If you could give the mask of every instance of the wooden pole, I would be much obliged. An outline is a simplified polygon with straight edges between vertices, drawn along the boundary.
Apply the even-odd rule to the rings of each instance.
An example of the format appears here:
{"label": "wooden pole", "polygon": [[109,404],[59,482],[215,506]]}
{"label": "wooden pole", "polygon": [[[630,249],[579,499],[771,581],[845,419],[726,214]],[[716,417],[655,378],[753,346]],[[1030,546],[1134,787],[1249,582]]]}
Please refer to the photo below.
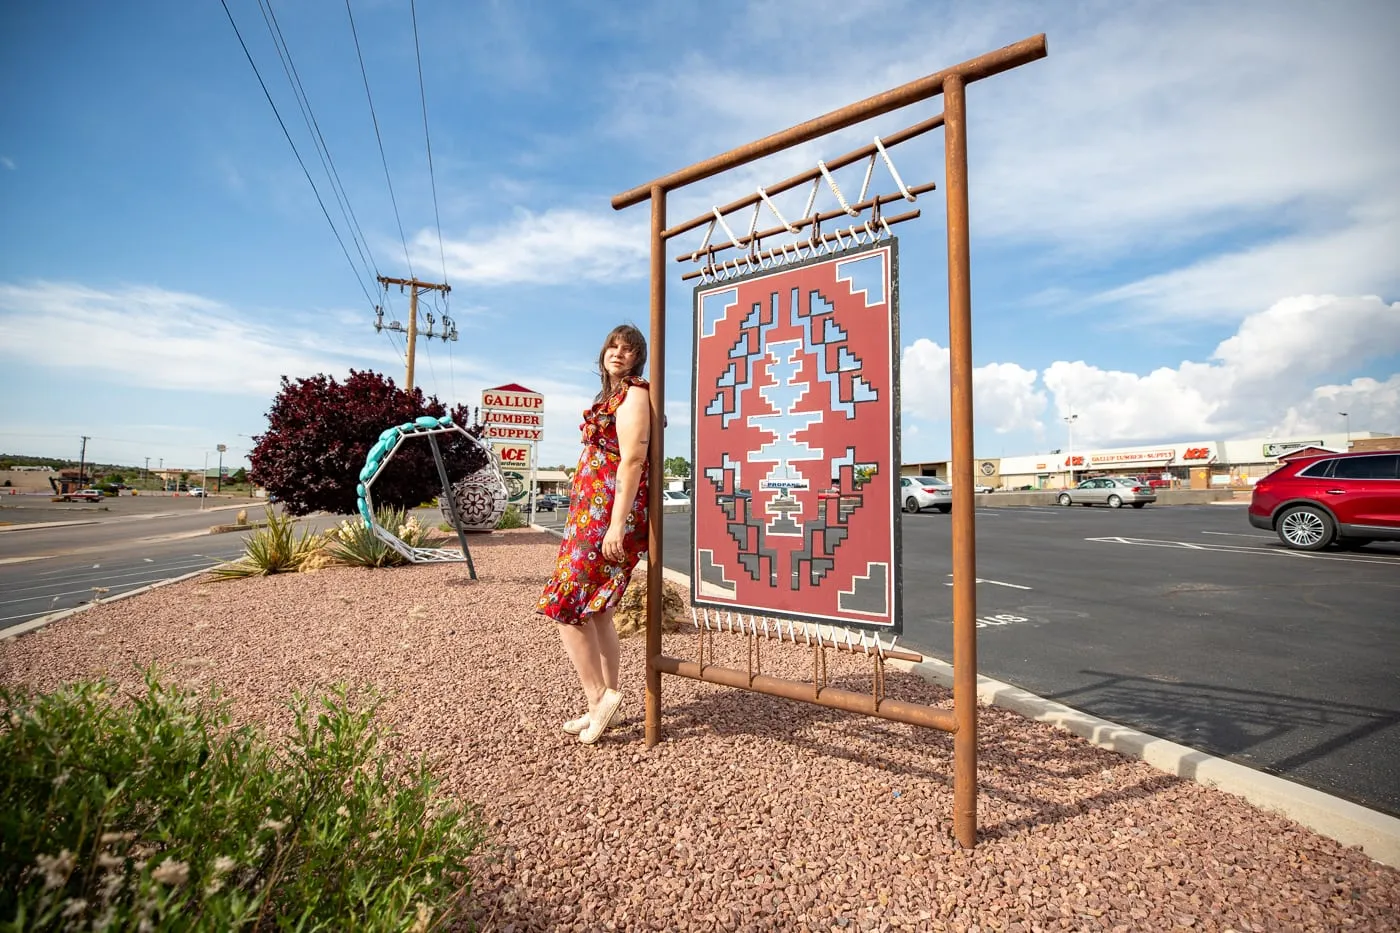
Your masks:
{"label": "wooden pole", "polygon": [[417,299],[420,291],[441,291],[445,294],[450,293],[452,287],[444,283],[429,283],[410,278],[406,279],[379,276],[378,281],[385,286],[395,284],[409,289],[410,299],[410,306],[406,331],[407,337],[405,391],[412,393],[414,385],[416,340],[417,334]]}

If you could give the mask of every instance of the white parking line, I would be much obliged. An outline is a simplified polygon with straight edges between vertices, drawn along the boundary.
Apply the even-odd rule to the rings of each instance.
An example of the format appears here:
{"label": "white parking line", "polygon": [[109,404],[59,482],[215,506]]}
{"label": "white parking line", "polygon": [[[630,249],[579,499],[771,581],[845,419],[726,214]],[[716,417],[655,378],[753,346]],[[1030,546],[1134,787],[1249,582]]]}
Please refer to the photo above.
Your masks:
{"label": "white parking line", "polygon": [[1263,547],[1243,545],[1227,545],[1199,544],[1186,542],[1120,537],[1091,537],[1084,540],[1099,543],[1109,543],[1149,547],[1170,548],[1206,552],[1218,552],[1248,554],[1273,555],[1302,559],[1354,562],[1373,564],[1400,564],[1400,558],[1387,555],[1361,556],[1347,556],[1291,550],[1283,547]]}
{"label": "white parking line", "polygon": [[1225,536],[1236,536],[1254,538],[1273,539],[1274,535],[1269,535],[1253,533],[1238,533],[1211,531],[1201,531],[1202,534]]}
{"label": "white parking line", "polygon": [[[976,578],[976,583],[980,584],[984,583],[1022,590],[1031,590],[1032,588],[1028,586],[1021,585],[1005,582],[980,578]],[[953,582],[946,582],[945,586],[953,586]],[[948,576],[952,576],[951,572]]]}

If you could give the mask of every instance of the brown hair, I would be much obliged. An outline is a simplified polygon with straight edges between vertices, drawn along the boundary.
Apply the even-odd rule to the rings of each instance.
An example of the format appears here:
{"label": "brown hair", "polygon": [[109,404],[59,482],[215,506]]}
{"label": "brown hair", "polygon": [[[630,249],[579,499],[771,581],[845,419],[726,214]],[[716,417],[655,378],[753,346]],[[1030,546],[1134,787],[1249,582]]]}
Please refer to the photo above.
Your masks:
{"label": "brown hair", "polygon": [[609,376],[605,367],[605,356],[608,349],[617,341],[636,351],[636,360],[632,370],[624,375],[629,376],[640,376],[647,360],[647,345],[644,337],[638,328],[629,324],[622,324],[612,329],[603,342],[598,358],[598,368],[601,380],[601,389],[596,401],[600,401],[607,396],[611,387]]}

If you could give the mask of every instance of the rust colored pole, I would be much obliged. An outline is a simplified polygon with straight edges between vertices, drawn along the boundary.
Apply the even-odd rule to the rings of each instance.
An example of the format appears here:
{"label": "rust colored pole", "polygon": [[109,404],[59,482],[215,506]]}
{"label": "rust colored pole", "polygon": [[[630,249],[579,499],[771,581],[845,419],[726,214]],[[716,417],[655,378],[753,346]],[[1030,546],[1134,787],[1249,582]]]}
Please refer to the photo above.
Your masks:
{"label": "rust colored pole", "polygon": [[[660,656],[662,645],[663,572],[662,549],[662,489],[664,478],[665,264],[666,189],[654,185],[650,192],[651,206],[650,325],[650,382],[651,424],[649,450],[648,541],[646,626],[646,657],[650,659]],[[644,731],[646,747],[650,748],[660,741],[661,671],[649,661],[646,668],[646,685]]]}
{"label": "rust colored pole", "polygon": [[968,197],[965,82],[955,74],[944,83],[947,244],[949,300],[953,510],[952,520],[954,715],[958,724],[954,734],[954,831],[957,841],[967,849],[976,843],[977,756],[975,500],[973,470],[973,402],[971,328],[969,202]]}
{"label": "rust colored pole", "polygon": [[918,79],[695,164],[613,197],[612,206],[618,210],[643,202],[655,189],[670,191],[838,130],[929,98],[943,90],[949,77],[959,77],[964,84],[994,75],[1044,57],[1047,53],[1045,34],[1039,34],[923,78]]}
{"label": "rust colored pole", "polygon": [[[889,150],[902,143],[943,125],[943,115],[939,115],[897,132],[881,137],[882,144]],[[817,167],[799,173],[764,189],[771,198],[804,183],[811,182],[822,175]],[[876,146],[872,143],[825,162],[829,170],[834,171],[870,156],[878,151]],[[713,212],[699,215],[666,231],[668,239],[712,221]],[[723,215],[751,206],[762,199],[756,193],[738,199],[716,209]]]}
{"label": "rust colored pole", "polygon": [[659,655],[652,657],[649,667],[665,673],[827,707],[944,731],[957,733],[956,712],[932,706],[889,699],[876,700],[873,695],[851,692],[832,687],[822,687],[814,693],[814,683],[787,679],[709,664],[702,667],[696,662]]}

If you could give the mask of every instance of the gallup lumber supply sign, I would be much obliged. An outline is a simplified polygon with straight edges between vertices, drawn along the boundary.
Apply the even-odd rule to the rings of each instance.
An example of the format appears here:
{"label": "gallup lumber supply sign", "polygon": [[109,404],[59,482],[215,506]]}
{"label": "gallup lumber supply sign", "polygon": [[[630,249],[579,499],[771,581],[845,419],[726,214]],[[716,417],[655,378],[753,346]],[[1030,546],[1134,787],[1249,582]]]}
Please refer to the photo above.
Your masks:
{"label": "gallup lumber supply sign", "polygon": [[482,421],[485,427],[483,436],[488,440],[521,442],[542,440],[543,428],[543,396],[519,384],[509,384],[484,390],[482,394]]}

